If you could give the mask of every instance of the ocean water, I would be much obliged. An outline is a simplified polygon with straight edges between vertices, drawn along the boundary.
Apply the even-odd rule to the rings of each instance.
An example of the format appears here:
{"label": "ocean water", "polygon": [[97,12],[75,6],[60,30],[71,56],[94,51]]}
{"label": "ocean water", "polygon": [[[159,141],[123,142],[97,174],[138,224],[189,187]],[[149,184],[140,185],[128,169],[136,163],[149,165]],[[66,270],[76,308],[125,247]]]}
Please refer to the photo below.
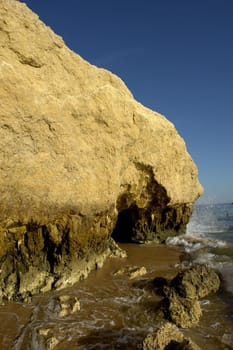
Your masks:
{"label": "ocean water", "polygon": [[220,292],[201,301],[203,316],[198,326],[191,330],[185,331],[188,335],[197,340],[198,344],[206,349],[233,349],[233,204],[211,204],[207,205],[197,205],[194,210],[192,217],[188,225],[186,235],[174,237],[167,239],[167,244],[179,247],[191,257],[192,261],[207,264],[215,269],[220,273],[222,281],[222,287]]}
{"label": "ocean water", "polygon": [[[31,304],[19,303],[10,303],[4,306],[0,306],[0,349],[8,350],[68,350],[92,350],[113,349],[129,350],[142,349],[142,342],[148,332],[155,330],[158,326],[155,309],[159,301],[158,297],[145,287],[148,280],[157,277],[173,278],[182,265],[193,260],[197,262],[209,264],[220,272],[222,277],[222,288],[220,292],[201,300],[201,306],[203,314],[198,325],[190,329],[182,329],[184,333],[195,341],[204,350],[233,350],[233,205],[229,204],[220,205],[196,206],[185,235],[169,238],[166,245],[146,244],[148,245],[121,244],[121,248],[127,251],[128,257],[124,259],[110,259],[103,268],[92,272],[88,278],[65,290],[57,292],[52,292],[34,297]],[[75,313],[63,318],[59,317],[54,306],[59,295],[69,295],[79,299],[81,309]],[[117,275],[113,273],[124,266],[144,266],[147,270],[147,274],[131,281],[124,275]]]}
{"label": "ocean water", "polygon": [[167,239],[167,244],[183,247],[184,251],[190,254],[195,262],[206,263],[220,271],[223,277],[224,287],[229,292],[233,293],[233,204],[210,204],[208,205],[199,205],[195,206],[193,214],[187,227],[187,231],[185,235]]}

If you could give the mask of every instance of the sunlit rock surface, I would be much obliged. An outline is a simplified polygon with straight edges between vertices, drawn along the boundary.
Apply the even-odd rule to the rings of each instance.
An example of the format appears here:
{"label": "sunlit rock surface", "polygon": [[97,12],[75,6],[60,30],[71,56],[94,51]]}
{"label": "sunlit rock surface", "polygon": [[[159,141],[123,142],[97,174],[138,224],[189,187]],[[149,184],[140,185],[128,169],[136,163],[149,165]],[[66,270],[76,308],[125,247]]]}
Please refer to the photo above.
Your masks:
{"label": "sunlit rock surface", "polygon": [[[198,179],[197,169],[186,149],[184,141],[178,134],[173,124],[164,117],[137,102],[123,82],[113,74],[90,64],[66,47],[61,37],[56,35],[32,12],[23,4],[14,0],[0,0],[0,217],[0,257],[2,274],[1,287],[4,291],[2,297],[12,299],[72,284],[74,280],[70,276],[74,268],[79,271],[77,278],[84,276],[92,269],[103,263],[103,255],[108,256],[115,248],[109,239],[111,235],[118,241],[144,241],[151,240],[164,241],[167,235],[183,232],[191,214],[193,204],[203,191]],[[77,262],[91,260],[88,269]]]}
{"label": "sunlit rock surface", "polygon": [[143,350],[170,350],[168,349],[175,350],[201,350],[199,346],[194,343],[190,338],[185,337],[178,327],[173,324],[169,322],[166,322],[159,327],[154,333],[149,333],[146,337],[143,342]]}
{"label": "sunlit rock surface", "polygon": [[212,268],[206,265],[201,265],[197,264],[192,266],[189,268],[182,270],[170,281],[160,277],[153,280],[154,287],[157,294],[164,296],[164,298],[161,302],[161,306],[160,310],[162,311],[165,318],[173,322],[178,326],[184,328],[188,328],[197,325],[202,315],[202,309],[199,300],[211,294],[215,293],[220,289],[221,283],[219,274]]}

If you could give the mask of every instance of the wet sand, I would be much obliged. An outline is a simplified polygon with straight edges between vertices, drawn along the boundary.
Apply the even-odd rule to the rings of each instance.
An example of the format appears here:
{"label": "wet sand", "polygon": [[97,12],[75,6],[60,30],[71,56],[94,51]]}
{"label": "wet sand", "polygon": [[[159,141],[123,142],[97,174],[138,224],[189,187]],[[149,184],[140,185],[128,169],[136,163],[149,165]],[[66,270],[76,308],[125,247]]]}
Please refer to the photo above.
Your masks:
{"label": "wet sand", "polygon": [[[108,259],[103,268],[92,272],[87,279],[78,283],[71,288],[64,290],[59,293],[50,293],[32,298],[32,304],[12,303],[0,307],[0,348],[5,350],[16,349],[43,349],[43,339],[40,339],[40,329],[51,328],[51,334],[59,335],[60,345],[55,349],[77,349],[77,342],[79,342],[79,349],[87,349],[97,341],[96,337],[99,333],[99,329],[102,329],[101,338],[105,338],[104,342],[112,342],[111,337],[115,339],[123,336],[118,333],[135,333],[130,329],[130,313],[128,309],[134,307],[138,299],[142,298],[143,292],[132,287],[133,281],[124,276],[115,277],[113,274],[116,270],[126,265],[144,267],[148,270],[148,274],[140,279],[159,276],[173,277],[176,272],[174,265],[179,262],[180,252],[175,248],[171,248],[164,246],[148,246],[129,244],[124,244],[120,246],[127,251],[128,257],[123,259],[117,258]],[[49,303],[59,294],[67,294],[76,296],[80,299],[81,307],[79,314],[72,316],[69,320],[59,319],[49,311]],[[128,331],[124,330],[126,322]],[[117,340],[116,344],[112,346],[117,348]],[[127,322],[123,319],[126,315]],[[76,332],[77,327],[80,329]]]}
{"label": "wet sand", "polygon": [[[47,349],[68,350],[133,349],[142,349],[142,342],[146,334],[156,328],[158,320],[154,311],[159,299],[156,295],[142,287],[145,280],[156,277],[173,278],[177,272],[182,253],[178,248],[161,245],[143,245],[125,244],[120,246],[127,251],[128,257],[123,259],[115,258],[108,259],[103,268],[92,272],[86,280],[81,281],[72,287],[62,291],[49,293],[34,297],[30,305],[17,303],[13,303],[0,307],[0,348],[4,350],[42,350]],[[212,299],[202,301],[203,315],[199,327],[184,331],[199,345],[207,350],[231,349],[226,342],[230,342],[232,320],[222,318],[226,314],[226,303],[218,296],[213,296]],[[77,297],[80,302],[81,310],[65,318],[59,318],[54,307],[54,301],[58,295],[68,295]],[[124,275],[115,275],[114,272],[124,266],[143,266],[148,270],[146,275],[133,280]]]}

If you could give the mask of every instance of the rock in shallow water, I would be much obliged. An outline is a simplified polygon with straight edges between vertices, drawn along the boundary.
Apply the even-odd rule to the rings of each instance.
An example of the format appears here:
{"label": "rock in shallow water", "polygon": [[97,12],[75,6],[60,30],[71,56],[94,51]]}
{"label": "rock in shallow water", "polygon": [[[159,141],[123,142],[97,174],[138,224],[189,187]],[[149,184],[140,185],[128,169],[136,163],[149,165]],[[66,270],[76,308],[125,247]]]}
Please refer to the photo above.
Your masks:
{"label": "rock in shallow water", "polygon": [[202,313],[201,307],[199,301],[199,299],[213,293],[217,292],[220,287],[220,277],[216,271],[208,266],[204,265],[195,265],[190,268],[180,271],[170,282],[163,278],[156,278],[153,282],[157,294],[163,295],[164,299],[162,300],[160,309],[163,313],[165,317],[173,322],[179,327],[186,328],[194,326],[198,323]]}
{"label": "rock in shallow water", "polygon": [[215,270],[211,268],[206,265],[195,265],[189,269],[187,269],[182,271],[173,279],[171,283],[171,287],[175,289],[180,296],[187,298],[202,298],[210,294],[218,291],[220,287],[220,279],[218,274]]}
{"label": "rock in shallow water", "polygon": [[[56,287],[60,278],[64,276],[64,285],[75,265],[80,261],[81,271],[84,260],[90,260],[92,255],[99,256],[107,251],[111,234],[116,240],[127,241],[165,240],[166,236],[183,232],[192,212],[193,204],[203,191],[198,179],[197,169],[186,149],[184,141],[178,134],[173,124],[161,115],[148,109],[136,101],[123,82],[112,73],[91,65],[66,47],[62,39],[56,35],[37,18],[25,5],[18,1],[0,0],[0,103],[0,258],[3,274],[1,285],[3,298],[12,299]],[[27,284],[21,281],[27,280],[30,287],[26,292],[6,290],[11,280],[15,280],[14,286],[25,289]],[[29,278],[31,274],[35,276],[34,281]]]}
{"label": "rock in shallow water", "polygon": [[162,308],[164,312],[165,317],[173,322],[178,326],[184,328],[188,328],[197,325],[202,315],[202,312],[200,304],[197,298],[183,298],[173,291],[170,291],[169,295],[163,300],[162,304]]}
{"label": "rock in shallow water", "polygon": [[132,279],[145,275],[147,272],[146,268],[142,266],[143,267],[131,266],[126,266],[114,272],[114,275],[118,276],[119,275],[125,275],[129,277],[129,279]]}
{"label": "rock in shallow water", "polygon": [[156,332],[148,334],[143,342],[143,350],[164,350],[168,349],[173,350],[201,350],[199,346],[194,343],[190,338],[185,338],[183,334],[178,327],[171,323],[167,322],[162,325]]}
{"label": "rock in shallow water", "polygon": [[69,316],[75,313],[80,310],[80,304],[79,300],[76,297],[68,295],[62,295],[58,297],[53,299],[50,303],[49,306],[49,311],[54,315],[56,315],[61,318]]}

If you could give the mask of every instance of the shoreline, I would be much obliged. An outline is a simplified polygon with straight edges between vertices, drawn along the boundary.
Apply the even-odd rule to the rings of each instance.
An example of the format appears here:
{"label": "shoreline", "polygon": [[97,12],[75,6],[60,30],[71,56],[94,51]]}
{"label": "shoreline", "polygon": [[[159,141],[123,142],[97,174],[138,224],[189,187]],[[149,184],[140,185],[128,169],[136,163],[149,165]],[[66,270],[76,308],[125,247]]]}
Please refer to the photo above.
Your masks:
{"label": "shoreline", "polygon": [[[54,349],[47,346],[50,342],[57,342],[54,350],[66,349],[77,350],[77,343],[80,350],[90,350],[94,344],[100,343],[113,349],[117,348],[121,345],[121,349],[134,349],[140,345],[147,334],[158,326],[158,320],[154,308],[159,301],[158,297],[145,288],[145,282],[157,277],[172,279],[182,269],[183,251],[180,247],[154,244],[147,244],[141,245],[124,243],[118,245],[127,252],[127,258],[108,257],[102,268],[91,271],[88,277],[63,290],[51,291],[33,297],[31,304],[10,302],[5,306],[0,306],[0,323],[8,325],[3,327],[0,333],[0,346],[6,350],[14,348],[19,349],[29,346],[40,349]],[[184,330],[184,334],[196,341],[198,345],[208,350],[212,349],[216,350],[214,340],[209,340],[210,346],[204,345],[205,340],[201,329],[208,327],[209,320],[208,315],[209,304],[203,304],[204,314],[197,326]],[[80,310],[64,318],[60,317],[57,311],[59,306],[56,301],[65,296],[76,298],[80,304]],[[115,271],[125,266],[132,266],[145,267],[147,272],[144,276],[131,280],[125,275],[115,275]],[[218,296],[211,296],[210,306],[218,300]],[[219,311],[224,312],[220,307]],[[9,345],[7,348],[6,341]]]}
{"label": "shoreline", "polygon": [[[43,342],[43,336],[39,335],[40,331],[48,327],[48,319],[51,319],[49,323],[53,322],[53,317],[56,322],[51,332],[55,334],[61,332],[55,328],[62,324],[62,319],[57,318],[56,312],[51,314],[49,307],[51,300],[55,300],[58,295],[75,295],[80,293],[81,301],[81,309],[76,316],[81,315],[80,323],[86,322],[85,318],[90,316],[88,311],[90,307],[93,312],[98,314],[102,310],[92,310],[92,301],[90,296],[82,302],[82,295],[88,289],[95,299],[96,296],[101,304],[106,296],[104,290],[109,292],[109,297],[127,301],[127,304],[134,296],[134,292],[141,294],[141,291],[135,291],[132,285],[134,281],[130,281],[124,276],[114,277],[113,273],[119,268],[126,265],[146,266],[148,272],[145,278],[155,277],[162,274],[169,278],[173,277],[178,270],[173,266],[179,263],[180,259],[180,251],[175,247],[169,247],[165,245],[150,244],[146,245],[128,244],[123,243],[118,246],[127,252],[127,257],[122,258],[118,257],[108,257],[101,268],[91,271],[87,278],[75,283],[74,285],[61,290],[51,291],[33,296],[30,303],[10,301],[0,307],[0,322],[4,325],[0,332],[0,346],[7,350],[11,350],[14,344],[22,344],[26,347],[32,340],[33,336],[30,329],[35,321],[36,337]],[[129,299],[127,295],[129,288],[132,295]],[[67,346],[71,350],[73,345],[69,342]],[[93,307],[99,309],[99,305],[95,303]],[[38,311],[41,315],[38,321]],[[75,350],[78,345],[74,345]],[[112,289],[113,284],[116,288]],[[119,313],[118,307],[116,312]],[[142,331],[146,334],[146,330]],[[60,335],[61,338],[65,335]]]}

